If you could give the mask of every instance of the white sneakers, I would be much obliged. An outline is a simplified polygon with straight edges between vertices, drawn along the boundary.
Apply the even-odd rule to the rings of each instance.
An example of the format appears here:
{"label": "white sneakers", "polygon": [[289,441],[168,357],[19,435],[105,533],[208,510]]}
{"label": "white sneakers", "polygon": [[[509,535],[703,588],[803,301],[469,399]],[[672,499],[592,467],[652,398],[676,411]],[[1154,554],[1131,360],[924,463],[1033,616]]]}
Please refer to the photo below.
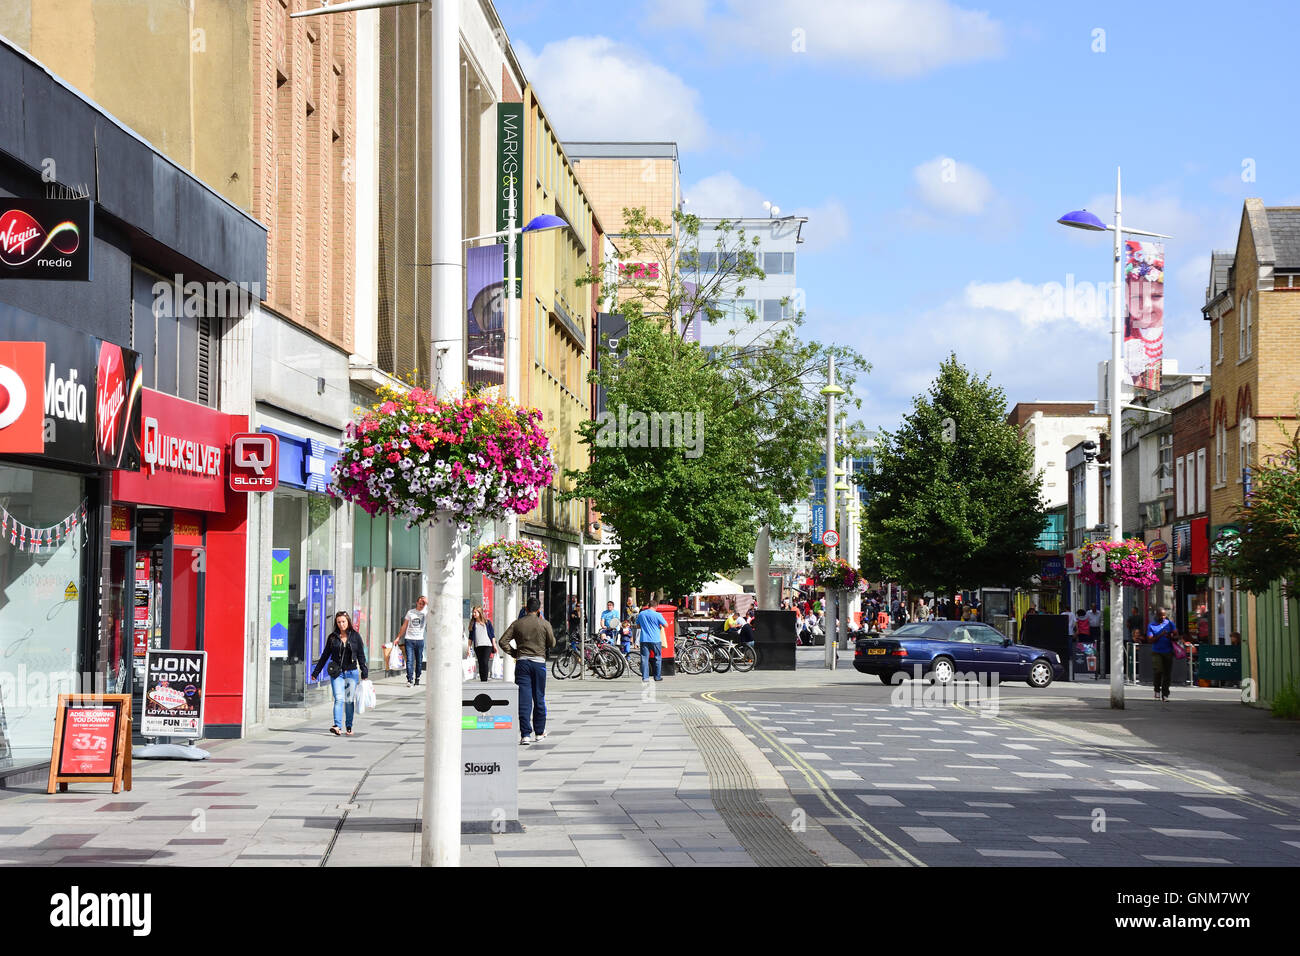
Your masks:
{"label": "white sneakers", "polygon": [[533,741],[533,737],[526,735],[520,738],[520,744],[525,746],[531,744]]}

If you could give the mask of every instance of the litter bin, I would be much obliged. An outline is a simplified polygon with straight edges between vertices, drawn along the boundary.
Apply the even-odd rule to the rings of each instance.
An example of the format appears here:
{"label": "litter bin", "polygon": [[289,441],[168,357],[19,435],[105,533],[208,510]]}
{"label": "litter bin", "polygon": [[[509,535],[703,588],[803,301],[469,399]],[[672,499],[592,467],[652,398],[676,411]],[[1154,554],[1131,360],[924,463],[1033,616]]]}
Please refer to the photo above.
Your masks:
{"label": "litter bin", "polygon": [[512,683],[475,681],[462,684],[462,832],[517,832],[521,829],[518,819],[518,754],[519,750],[518,687]]}
{"label": "litter bin", "polygon": [[755,645],[758,660],[757,670],[795,670],[795,613],[791,611],[761,609],[756,612],[754,623]]}

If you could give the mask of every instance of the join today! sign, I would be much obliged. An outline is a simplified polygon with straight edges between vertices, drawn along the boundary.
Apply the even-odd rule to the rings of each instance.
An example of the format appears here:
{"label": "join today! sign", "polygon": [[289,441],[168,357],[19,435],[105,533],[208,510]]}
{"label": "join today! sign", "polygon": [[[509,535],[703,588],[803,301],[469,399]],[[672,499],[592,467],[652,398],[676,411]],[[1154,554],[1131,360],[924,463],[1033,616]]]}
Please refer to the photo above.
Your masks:
{"label": "join today! sign", "polygon": [[145,737],[164,736],[198,738],[202,736],[206,667],[206,652],[194,650],[168,650],[150,649],[146,656],[144,697],[140,732]]}

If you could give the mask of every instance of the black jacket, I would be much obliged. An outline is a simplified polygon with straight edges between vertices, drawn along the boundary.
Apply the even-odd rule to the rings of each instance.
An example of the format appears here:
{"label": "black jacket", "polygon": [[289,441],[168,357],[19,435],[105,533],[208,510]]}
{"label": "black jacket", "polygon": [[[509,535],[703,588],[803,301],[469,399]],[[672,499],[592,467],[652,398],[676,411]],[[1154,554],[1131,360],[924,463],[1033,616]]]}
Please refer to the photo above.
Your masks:
{"label": "black jacket", "polygon": [[[345,671],[350,668],[344,667],[344,645],[339,632],[335,630],[327,637],[323,651],[312,672],[313,681],[325,667],[328,661],[338,663]],[[368,679],[368,667],[364,644],[359,634],[354,628],[349,631],[347,662],[356,664],[360,671],[362,679]]]}

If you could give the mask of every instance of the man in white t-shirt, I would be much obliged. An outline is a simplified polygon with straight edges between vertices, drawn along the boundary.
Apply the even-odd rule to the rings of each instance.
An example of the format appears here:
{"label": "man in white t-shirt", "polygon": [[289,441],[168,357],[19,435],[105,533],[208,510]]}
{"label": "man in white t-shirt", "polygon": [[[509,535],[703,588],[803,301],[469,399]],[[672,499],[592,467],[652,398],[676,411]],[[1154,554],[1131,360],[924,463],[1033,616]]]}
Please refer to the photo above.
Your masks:
{"label": "man in white t-shirt", "polygon": [[396,640],[399,644],[404,640],[404,648],[408,681],[408,686],[419,685],[423,665],[427,616],[427,601],[424,595],[417,599],[415,607],[407,612]]}

